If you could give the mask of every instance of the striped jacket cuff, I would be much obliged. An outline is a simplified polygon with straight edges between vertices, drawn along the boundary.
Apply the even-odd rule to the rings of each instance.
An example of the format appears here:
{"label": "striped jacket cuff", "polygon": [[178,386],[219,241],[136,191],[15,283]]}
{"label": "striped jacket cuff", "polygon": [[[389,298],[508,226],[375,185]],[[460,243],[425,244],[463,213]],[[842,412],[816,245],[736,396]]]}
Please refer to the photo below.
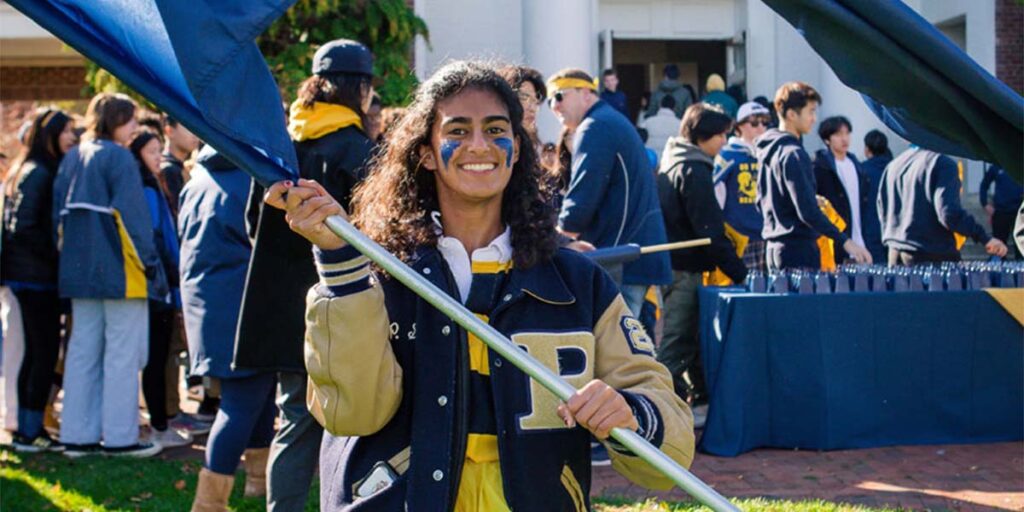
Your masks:
{"label": "striped jacket cuff", "polygon": [[[656,447],[660,447],[665,433],[661,416],[656,406],[647,398],[641,394],[624,391],[619,391],[630,406],[639,426],[636,433]],[[613,438],[608,438],[608,445],[617,452],[627,455],[634,455],[631,451]]]}
{"label": "striped jacket cuff", "polygon": [[349,295],[371,288],[369,260],[352,247],[347,245],[343,248],[331,250],[322,250],[314,245],[313,249],[316,266],[322,289],[327,289],[334,297]]}

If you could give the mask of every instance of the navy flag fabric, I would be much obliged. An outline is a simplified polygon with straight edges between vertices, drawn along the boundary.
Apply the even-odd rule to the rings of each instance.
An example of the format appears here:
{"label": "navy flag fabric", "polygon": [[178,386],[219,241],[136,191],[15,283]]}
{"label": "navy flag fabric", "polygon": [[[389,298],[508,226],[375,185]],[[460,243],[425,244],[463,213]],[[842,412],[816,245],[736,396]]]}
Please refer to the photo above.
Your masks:
{"label": "navy flag fabric", "polygon": [[278,88],[254,40],[296,0],[8,0],[9,4],[137,91],[265,185],[297,176],[297,159],[286,129],[286,117]]}
{"label": "navy flag fabric", "polygon": [[1024,133],[1024,98],[986,71],[929,23],[901,1],[885,0],[763,0],[766,4],[795,27],[845,84],[861,93],[870,107],[887,126],[906,139],[926,149],[966,158],[999,164],[1020,182],[1024,173],[1024,163],[1020,151]]}

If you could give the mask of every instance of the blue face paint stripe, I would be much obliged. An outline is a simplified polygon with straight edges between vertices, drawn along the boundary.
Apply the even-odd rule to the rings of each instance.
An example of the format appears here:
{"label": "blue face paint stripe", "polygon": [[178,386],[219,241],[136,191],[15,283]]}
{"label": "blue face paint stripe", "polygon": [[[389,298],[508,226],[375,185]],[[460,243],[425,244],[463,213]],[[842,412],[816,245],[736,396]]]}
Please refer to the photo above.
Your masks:
{"label": "blue face paint stripe", "polygon": [[494,139],[494,143],[501,148],[506,152],[506,166],[511,169],[512,163],[514,151],[514,146],[512,138],[503,137],[499,137]]}
{"label": "blue face paint stripe", "polygon": [[440,153],[444,168],[447,169],[450,161],[454,153],[461,145],[461,141],[447,139],[441,142]]}

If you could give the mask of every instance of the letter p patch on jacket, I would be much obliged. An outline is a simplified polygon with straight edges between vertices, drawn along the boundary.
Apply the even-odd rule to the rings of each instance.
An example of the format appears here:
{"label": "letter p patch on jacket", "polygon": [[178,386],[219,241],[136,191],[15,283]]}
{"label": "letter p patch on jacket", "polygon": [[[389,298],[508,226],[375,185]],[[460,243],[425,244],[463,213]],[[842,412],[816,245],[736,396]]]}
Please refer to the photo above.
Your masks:
{"label": "letter p patch on jacket", "polygon": [[[510,337],[514,343],[523,348],[534,358],[557,373],[573,386],[578,389],[594,378],[595,337],[589,332],[532,332],[514,334]],[[519,428],[523,430],[542,430],[567,428],[556,412],[560,401],[557,397],[534,380],[529,378],[531,411],[519,418]]]}

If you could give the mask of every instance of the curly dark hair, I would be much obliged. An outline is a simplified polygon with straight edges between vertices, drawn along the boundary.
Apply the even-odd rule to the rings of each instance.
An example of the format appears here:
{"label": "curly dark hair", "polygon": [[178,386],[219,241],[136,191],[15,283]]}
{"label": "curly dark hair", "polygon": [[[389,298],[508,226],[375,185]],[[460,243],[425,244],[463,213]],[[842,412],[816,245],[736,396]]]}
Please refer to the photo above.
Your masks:
{"label": "curly dark hair", "polygon": [[457,61],[444,66],[418,88],[413,100],[398,124],[390,132],[382,152],[371,165],[369,176],[355,189],[352,206],[354,224],[367,235],[404,261],[409,261],[419,247],[436,245],[438,237],[430,213],[439,210],[435,174],[422,167],[420,148],[431,144],[431,131],[436,119],[438,103],[469,89],[485,90],[493,93],[508,109],[514,136],[519,142],[519,158],[513,167],[510,180],[502,196],[501,221],[510,227],[514,265],[524,269],[551,258],[557,248],[554,212],[546,193],[540,187],[543,174],[536,152],[522,124],[523,112],[517,95],[489,63],[475,61]]}

